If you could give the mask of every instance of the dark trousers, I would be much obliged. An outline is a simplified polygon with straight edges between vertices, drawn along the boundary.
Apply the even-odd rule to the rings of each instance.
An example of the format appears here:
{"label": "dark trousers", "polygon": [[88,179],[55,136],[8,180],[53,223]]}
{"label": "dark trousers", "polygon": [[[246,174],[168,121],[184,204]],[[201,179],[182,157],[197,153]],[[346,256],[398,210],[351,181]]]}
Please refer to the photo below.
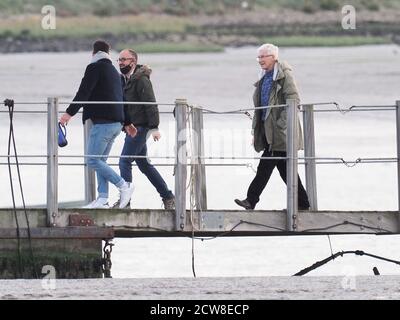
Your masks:
{"label": "dark trousers", "polygon": [[[163,199],[168,199],[173,197],[173,193],[168,188],[164,180],[154,166],[149,162],[147,158],[120,158],[119,165],[121,176],[126,182],[132,182],[132,162],[135,161],[139,169],[149,180]],[[144,127],[137,127],[137,135],[133,138],[128,135],[126,135],[124,146],[121,155],[126,156],[147,156],[147,146],[146,144],[148,129]]]}
{"label": "dark trousers", "polygon": [[[283,181],[286,183],[287,179],[286,160],[272,159],[260,159],[260,162],[258,166],[256,175],[249,187],[247,194],[247,199],[253,207],[259,202],[259,198],[261,194],[266,186],[275,167],[277,168]],[[310,206],[307,194],[303,186],[299,176],[298,177],[298,208],[307,208]],[[273,157],[286,157],[286,152],[273,151]],[[272,157],[272,153],[267,149],[263,152],[262,157]]]}

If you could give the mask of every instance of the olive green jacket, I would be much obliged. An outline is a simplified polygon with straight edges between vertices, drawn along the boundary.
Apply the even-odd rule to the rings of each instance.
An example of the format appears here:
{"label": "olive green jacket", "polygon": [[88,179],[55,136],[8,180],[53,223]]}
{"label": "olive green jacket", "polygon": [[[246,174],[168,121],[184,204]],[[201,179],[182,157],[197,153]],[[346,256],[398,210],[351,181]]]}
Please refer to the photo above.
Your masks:
{"label": "olive green jacket", "polygon": [[[124,101],[139,102],[154,102],[156,101],[151,81],[150,80],[150,75],[152,71],[147,65],[137,65],[134,72],[126,84],[123,76],[121,74],[121,79],[123,86]],[[143,126],[152,129],[157,129],[159,124],[159,112],[157,104],[151,105],[124,105],[125,119],[125,126],[131,123],[136,126]]]}
{"label": "olive green jacket", "polygon": [[[252,126],[254,137],[254,147],[257,152],[263,151],[269,144],[269,151],[281,151],[286,152],[286,141],[287,113],[286,108],[273,108],[267,109],[267,116],[265,123],[261,119],[262,113],[262,109],[255,109]],[[285,62],[281,62],[277,61],[274,67],[273,85],[270,94],[268,105],[277,105],[286,104],[288,99],[295,99],[299,103],[300,101],[297,87],[291,71],[291,67]],[[254,84],[256,88],[253,97],[254,107],[261,107],[261,86],[262,82],[261,79]],[[298,142],[298,149],[303,149],[303,142],[300,122],[298,119],[298,130],[297,134]]]}

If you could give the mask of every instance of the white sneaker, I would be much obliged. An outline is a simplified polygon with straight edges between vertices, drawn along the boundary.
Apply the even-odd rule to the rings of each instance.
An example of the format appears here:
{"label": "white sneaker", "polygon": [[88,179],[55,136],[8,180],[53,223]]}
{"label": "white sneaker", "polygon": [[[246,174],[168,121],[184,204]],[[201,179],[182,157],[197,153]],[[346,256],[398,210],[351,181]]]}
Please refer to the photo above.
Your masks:
{"label": "white sneaker", "polygon": [[130,201],[131,198],[134,190],[134,184],[132,183],[127,183],[126,181],[126,183],[123,187],[119,189],[120,191],[119,208],[125,208]]}
{"label": "white sneaker", "polygon": [[87,205],[82,207],[82,208],[87,209],[108,209],[109,207],[108,203],[108,199],[104,198],[98,198]]}

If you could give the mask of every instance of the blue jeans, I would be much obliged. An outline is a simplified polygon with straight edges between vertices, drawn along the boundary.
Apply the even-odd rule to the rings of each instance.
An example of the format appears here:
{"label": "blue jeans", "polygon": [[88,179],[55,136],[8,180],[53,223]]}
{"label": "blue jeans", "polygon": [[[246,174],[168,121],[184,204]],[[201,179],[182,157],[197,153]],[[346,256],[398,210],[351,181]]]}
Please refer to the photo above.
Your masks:
{"label": "blue jeans", "polygon": [[97,178],[98,188],[97,187],[99,198],[108,198],[108,181],[120,188],[124,183],[124,181],[106,162],[115,138],[120,134],[122,126],[118,121],[114,123],[98,124],[93,125],[90,132],[87,150],[87,155],[102,155],[102,157],[87,157],[87,165],[95,170]]}
{"label": "blue jeans", "polygon": [[[132,182],[132,164],[134,160],[141,172],[144,173],[163,199],[168,199],[173,197],[172,192],[168,188],[164,180],[154,166],[149,162],[147,158],[120,158],[119,165],[121,177],[128,182]],[[145,127],[137,127],[137,135],[133,138],[126,134],[124,146],[121,155],[122,156],[147,156],[147,147],[146,142],[149,129]]]}

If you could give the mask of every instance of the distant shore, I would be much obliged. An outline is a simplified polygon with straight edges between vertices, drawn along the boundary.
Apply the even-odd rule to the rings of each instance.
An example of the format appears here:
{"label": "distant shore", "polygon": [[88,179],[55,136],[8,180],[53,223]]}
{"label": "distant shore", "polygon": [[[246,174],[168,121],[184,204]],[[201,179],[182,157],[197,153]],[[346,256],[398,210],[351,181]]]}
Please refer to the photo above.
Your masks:
{"label": "distant shore", "polygon": [[[225,47],[238,47],[252,45],[256,46],[266,42],[270,42],[282,47],[314,47],[329,46],[333,47],[344,46],[352,46],[382,44],[387,44],[393,42],[389,37],[351,37],[329,36],[324,37],[300,36],[286,36],[265,38],[260,40],[250,39],[245,39],[241,37],[231,37],[229,42],[217,44],[201,40],[176,42],[169,42],[163,39],[152,41],[137,42],[133,39],[122,41],[113,36],[106,35],[99,37],[109,42],[115,50],[119,51],[123,48],[130,47],[142,53],[169,53],[212,52],[222,52]],[[17,53],[40,52],[65,52],[88,51],[95,38],[82,38],[78,39],[74,38],[32,39],[22,38],[15,38],[0,39],[0,53]]]}
{"label": "distant shore", "polygon": [[133,47],[142,52],[214,52],[223,51],[224,47],[236,47],[259,44],[265,42],[272,42],[280,46],[341,46],[375,44],[400,43],[400,12],[395,11],[375,12],[361,12],[357,17],[357,28],[350,30],[344,30],[341,25],[341,12],[319,12],[311,14],[290,10],[282,11],[262,11],[216,16],[173,16],[162,14],[146,14],[102,17],[92,16],[58,17],[55,30],[43,30],[41,24],[43,16],[31,15],[6,17],[0,20],[0,53],[29,52],[57,52],[88,51],[94,39],[101,38],[109,42],[117,50],[124,47]]}

